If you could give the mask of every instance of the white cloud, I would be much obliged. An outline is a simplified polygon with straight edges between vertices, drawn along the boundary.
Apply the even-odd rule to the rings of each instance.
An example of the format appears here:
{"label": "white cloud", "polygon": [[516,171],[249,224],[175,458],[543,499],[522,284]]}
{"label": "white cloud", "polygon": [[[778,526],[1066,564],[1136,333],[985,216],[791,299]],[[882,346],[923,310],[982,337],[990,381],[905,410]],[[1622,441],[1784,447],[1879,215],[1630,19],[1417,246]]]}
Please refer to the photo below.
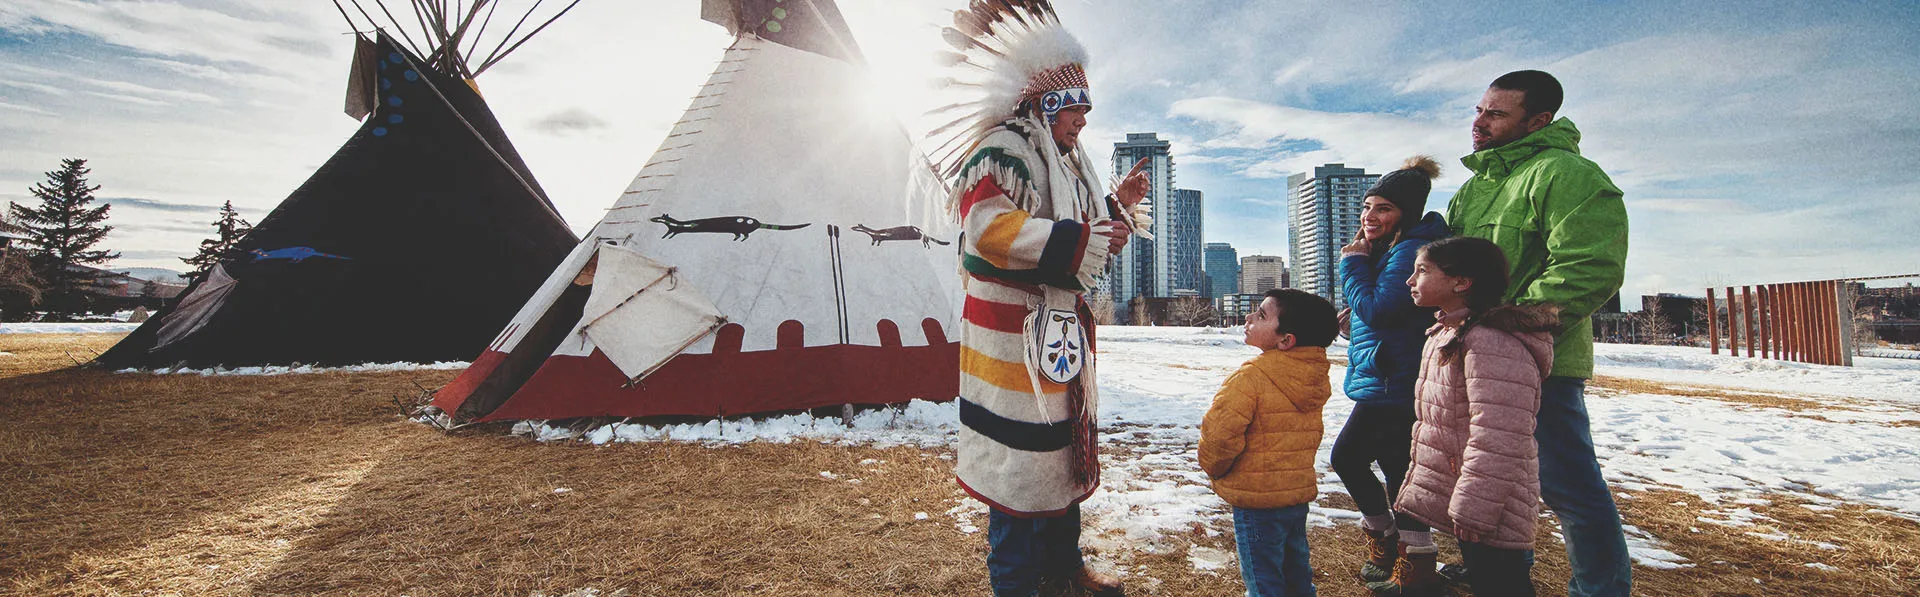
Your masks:
{"label": "white cloud", "polygon": [[21,112],[45,116],[54,116],[55,113],[31,106],[17,104],[0,101],[0,109],[13,110]]}
{"label": "white cloud", "polygon": [[[1404,116],[1376,113],[1336,113],[1302,109],[1237,98],[1209,97],[1176,101],[1168,115],[1186,118],[1222,129],[1225,134],[1199,143],[1201,149],[1273,150],[1285,141],[1314,141],[1321,147],[1304,151],[1273,151],[1273,157],[1261,160],[1241,170],[1242,175],[1257,178],[1279,178],[1333,161],[1380,171],[1395,168],[1409,156],[1421,153],[1438,156],[1445,165],[1465,136],[1465,123],[1453,124],[1429,116]],[[1465,180],[1457,166],[1441,180]]]}

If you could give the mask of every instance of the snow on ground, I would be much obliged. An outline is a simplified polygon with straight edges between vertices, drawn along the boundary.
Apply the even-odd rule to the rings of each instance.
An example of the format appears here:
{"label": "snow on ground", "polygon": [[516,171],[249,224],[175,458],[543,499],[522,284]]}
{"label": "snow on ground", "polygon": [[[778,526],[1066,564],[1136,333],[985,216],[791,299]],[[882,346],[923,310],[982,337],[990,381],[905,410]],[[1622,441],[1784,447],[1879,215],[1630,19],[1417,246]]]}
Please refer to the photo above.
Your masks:
{"label": "snow on ground", "polygon": [[0,334],[30,333],[71,334],[100,333],[130,333],[142,324],[119,322],[115,322],[89,322],[67,323],[32,322],[0,323]]}
{"label": "snow on ground", "polygon": [[[1815,394],[1841,399],[1851,411],[1815,410],[1800,413],[1747,403],[1641,393],[1587,396],[1597,451],[1615,489],[1671,488],[1693,493],[1721,508],[1702,513],[1706,523],[1752,525],[1761,539],[1793,541],[1745,505],[1764,504],[1761,494],[1787,492],[1807,498],[1815,509],[1840,501],[1871,505],[1920,519],[1920,427],[1884,424],[1916,418],[1911,405],[1920,401],[1920,362],[1860,357],[1852,369],[1709,355],[1704,348],[1597,345],[1600,375],[1689,384],[1737,387],[1789,395]],[[1083,505],[1090,528],[1086,541],[1108,553],[1178,551],[1196,525],[1208,535],[1231,532],[1230,510],[1211,490],[1197,464],[1198,425],[1222,380],[1257,351],[1243,344],[1238,329],[1104,327],[1098,336],[1104,452],[1101,489]],[[860,444],[949,446],[958,428],[954,404],[915,402],[904,408],[869,411],[858,415],[851,426],[803,415],[667,426],[615,424],[580,431],[525,421],[515,431],[546,441],[688,441],[710,443],[817,441]],[[1330,448],[1353,404],[1339,393],[1345,369],[1337,365],[1329,372],[1336,394],[1324,410],[1325,434],[1317,459],[1322,494],[1345,492],[1328,463]],[[1630,529],[1630,550],[1638,564],[1669,569],[1692,565],[1647,532]],[[962,532],[981,532],[986,509],[970,499],[944,512]],[[1315,505],[1310,525],[1356,524],[1359,512]],[[1230,566],[1231,554],[1188,551],[1195,568]],[[1336,345],[1329,354],[1344,357],[1344,345]]]}
{"label": "snow on ground", "polygon": [[385,363],[371,363],[334,367],[325,367],[309,365],[296,365],[248,366],[231,368],[219,367],[195,369],[187,367],[148,369],[125,368],[114,372],[121,374],[154,374],[158,375],[187,374],[206,376],[272,376],[292,374],[385,372],[423,370],[462,370],[469,366],[468,362],[446,361],[423,364],[407,362]]}
{"label": "snow on ground", "polygon": [[1920,360],[1873,357],[1855,357],[1853,367],[1840,367],[1732,356],[1724,352],[1716,356],[1705,348],[1616,344],[1596,344],[1596,374],[1659,381],[1869,400],[1896,403],[1909,410],[1920,403]]}

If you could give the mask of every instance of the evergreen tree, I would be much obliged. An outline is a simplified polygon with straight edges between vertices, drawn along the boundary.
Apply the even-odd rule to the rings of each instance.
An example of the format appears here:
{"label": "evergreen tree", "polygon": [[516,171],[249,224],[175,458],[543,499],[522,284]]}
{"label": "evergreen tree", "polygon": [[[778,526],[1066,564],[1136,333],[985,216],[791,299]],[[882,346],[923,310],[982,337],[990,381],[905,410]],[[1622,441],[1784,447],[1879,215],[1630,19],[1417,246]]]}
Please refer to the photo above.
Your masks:
{"label": "evergreen tree", "polygon": [[35,272],[43,283],[44,305],[58,317],[68,315],[84,310],[87,300],[86,291],[95,274],[79,266],[101,264],[119,257],[118,253],[93,249],[114,227],[104,225],[111,205],[89,206],[99,185],[89,185],[86,177],[90,172],[84,159],[64,159],[60,170],[46,173],[48,180],[34,185],[29,191],[42,202],[37,208],[10,203],[10,213],[19,225],[25,227],[33,238],[26,242],[28,256]]}
{"label": "evergreen tree", "polygon": [[189,285],[203,276],[215,265],[238,256],[236,245],[251,229],[251,223],[239,218],[230,201],[227,201],[220,210],[220,218],[213,225],[216,229],[216,235],[212,238],[202,241],[198,254],[193,257],[180,259],[194,268],[186,274]]}

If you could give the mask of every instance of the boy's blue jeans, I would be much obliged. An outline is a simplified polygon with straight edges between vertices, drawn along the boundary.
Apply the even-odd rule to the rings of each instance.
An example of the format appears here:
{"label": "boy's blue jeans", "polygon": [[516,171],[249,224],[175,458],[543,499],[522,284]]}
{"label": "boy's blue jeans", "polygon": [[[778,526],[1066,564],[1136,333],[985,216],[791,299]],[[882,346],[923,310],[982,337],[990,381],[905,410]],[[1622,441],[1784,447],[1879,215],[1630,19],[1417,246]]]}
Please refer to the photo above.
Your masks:
{"label": "boy's blue jeans", "polygon": [[990,550],[987,559],[991,586],[996,597],[1030,597],[1037,594],[1043,576],[1056,575],[1071,576],[1085,564],[1079,546],[1081,527],[1080,505],[1074,504],[1063,515],[1047,518],[1020,518],[990,508],[988,534]]}
{"label": "boy's blue jeans", "polygon": [[1238,556],[1248,597],[1314,597],[1316,593],[1309,558],[1306,521],[1309,505],[1303,504],[1280,508],[1233,508]]}
{"label": "boy's blue jeans", "polygon": [[1631,566],[1619,512],[1597,462],[1584,395],[1585,379],[1569,377],[1548,377],[1543,385],[1536,433],[1542,499],[1554,512],[1561,525],[1572,575],[1567,588],[1569,597],[1626,597],[1631,591]]}

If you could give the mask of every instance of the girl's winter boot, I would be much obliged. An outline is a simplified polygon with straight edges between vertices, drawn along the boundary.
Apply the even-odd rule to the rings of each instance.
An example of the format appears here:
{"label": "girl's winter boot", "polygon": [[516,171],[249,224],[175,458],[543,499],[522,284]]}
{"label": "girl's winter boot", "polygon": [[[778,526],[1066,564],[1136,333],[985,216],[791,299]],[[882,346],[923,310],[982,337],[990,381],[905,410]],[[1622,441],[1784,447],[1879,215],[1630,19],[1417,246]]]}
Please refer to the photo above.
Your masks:
{"label": "girl's winter boot", "polygon": [[1362,528],[1366,535],[1368,559],[1361,568],[1360,577],[1363,581],[1369,583],[1386,581],[1390,579],[1398,559],[1396,547],[1398,540],[1398,532],[1393,526],[1378,531]]}
{"label": "girl's winter boot", "polygon": [[1398,547],[1400,558],[1393,568],[1390,580],[1368,583],[1367,588],[1377,596],[1395,596],[1408,597],[1444,595],[1447,587],[1436,571],[1437,546],[1412,546],[1401,542]]}

